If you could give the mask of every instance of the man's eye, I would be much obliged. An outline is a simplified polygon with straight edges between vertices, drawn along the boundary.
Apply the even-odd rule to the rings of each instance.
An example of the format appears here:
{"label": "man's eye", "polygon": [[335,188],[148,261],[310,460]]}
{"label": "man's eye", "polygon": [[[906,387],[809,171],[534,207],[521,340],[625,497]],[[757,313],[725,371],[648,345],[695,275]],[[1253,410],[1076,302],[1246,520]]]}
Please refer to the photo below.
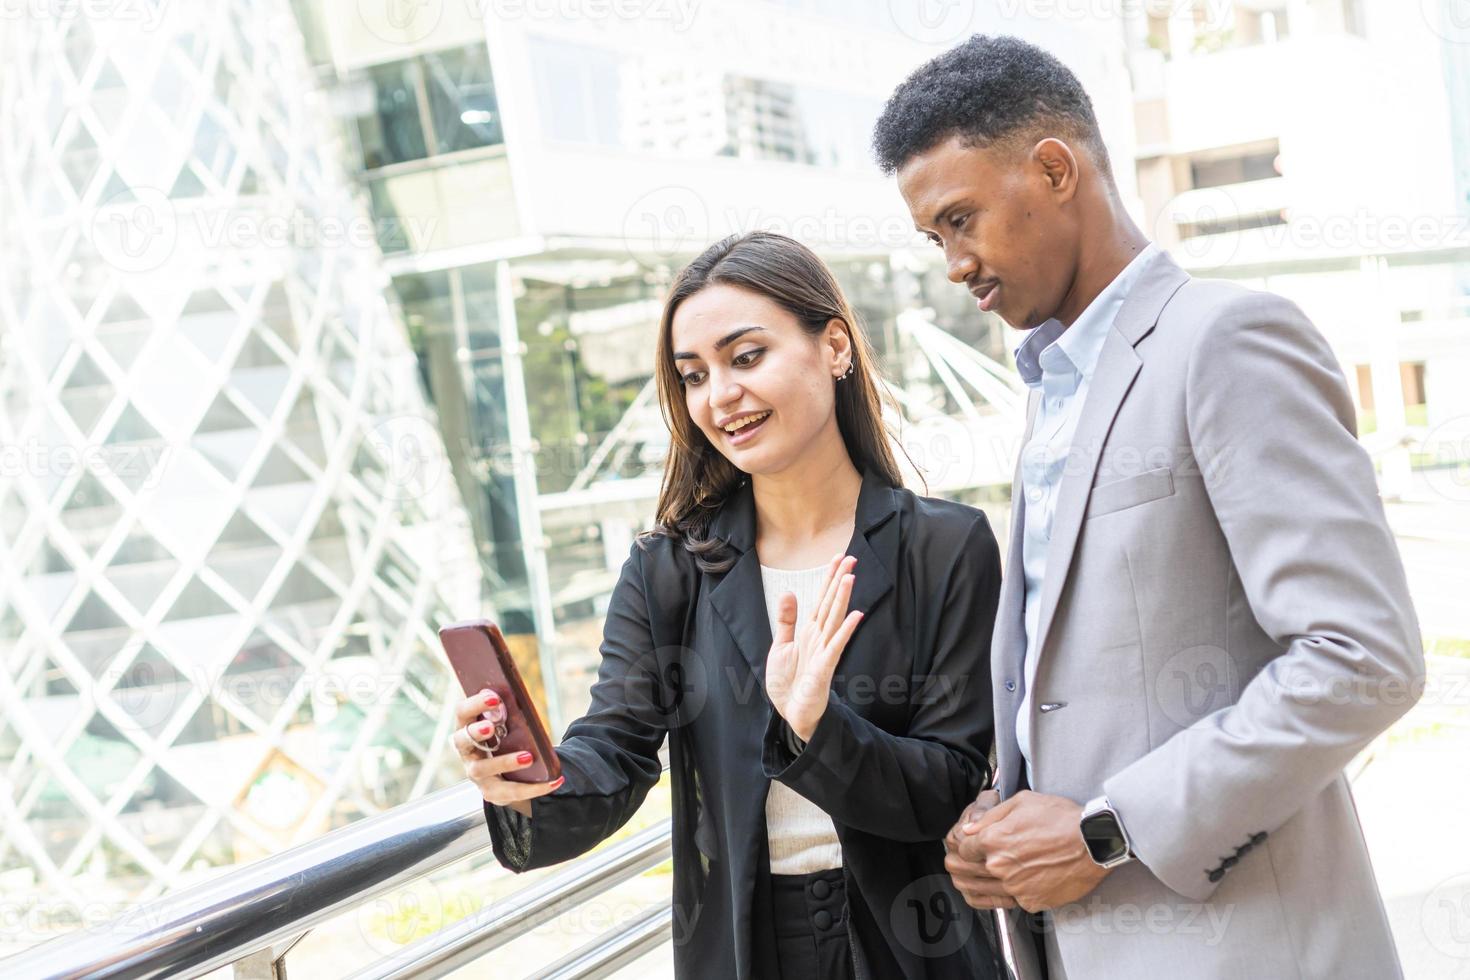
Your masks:
{"label": "man's eye", "polygon": [[954,229],[958,230],[963,227],[969,216],[967,215],[962,215],[951,219],[951,225]]}
{"label": "man's eye", "polygon": [[926,237],[932,244],[938,247],[942,247],[942,241],[938,236],[931,234]]}

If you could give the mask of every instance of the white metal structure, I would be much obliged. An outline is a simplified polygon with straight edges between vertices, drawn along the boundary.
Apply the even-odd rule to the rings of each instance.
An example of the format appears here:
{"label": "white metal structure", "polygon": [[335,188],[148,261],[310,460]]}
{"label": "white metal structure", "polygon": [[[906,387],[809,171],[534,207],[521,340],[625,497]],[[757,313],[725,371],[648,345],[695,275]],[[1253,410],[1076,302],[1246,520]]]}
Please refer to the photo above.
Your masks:
{"label": "white metal structure", "polygon": [[0,239],[8,250],[0,267],[0,633],[0,860],[11,894],[80,896],[91,902],[135,900],[186,884],[194,870],[256,858],[440,787],[459,776],[445,744],[452,679],[438,652],[434,626],[478,611],[475,562],[436,423],[422,399],[414,357],[388,305],[373,233],[317,112],[300,36],[284,2],[215,1],[97,11],[69,8],[6,19],[0,50]]}

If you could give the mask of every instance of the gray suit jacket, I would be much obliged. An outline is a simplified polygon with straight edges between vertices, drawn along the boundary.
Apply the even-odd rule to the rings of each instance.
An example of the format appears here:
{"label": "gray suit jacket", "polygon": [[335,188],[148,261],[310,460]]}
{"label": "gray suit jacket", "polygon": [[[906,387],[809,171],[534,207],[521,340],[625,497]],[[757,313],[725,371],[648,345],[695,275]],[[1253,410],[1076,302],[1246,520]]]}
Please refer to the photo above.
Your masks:
{"label": "gray suit jacket", "polygon": [[[1070,978],[1394,978],[1401,972],[1343,767],[1413,704],[1424,687],[1421,641],[1401,562],[1377,493],[1372,463],[1355,438],[1354,411],[1337,361],[1321,335],[1291,301],[1226,282],[1194,279],[1163,253],[1150,262],[1115,319],[1091,383],[1061,488],[1043,587],[1031,723],[1034,790],[1083,802],[1105,792],[1120,813],[1139,859],[1114,870],[1090,896],[1054,911],[1058,947]],[[1014,491],[1009,555],[992,650],[999,788],[1003,798],[1016,794],[1024,773],[1014,723],[1024,692],[1023,496]],[[1005,913],[1022,980],[1039,976],[1020,912]]]}

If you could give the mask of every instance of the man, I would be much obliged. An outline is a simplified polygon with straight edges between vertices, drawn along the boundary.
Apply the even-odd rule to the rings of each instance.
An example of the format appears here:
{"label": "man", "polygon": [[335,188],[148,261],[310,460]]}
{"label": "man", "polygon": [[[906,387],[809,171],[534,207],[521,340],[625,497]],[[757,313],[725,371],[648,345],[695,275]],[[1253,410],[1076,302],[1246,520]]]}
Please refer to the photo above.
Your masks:
{"label": "man", "polygon": [[1388,978],[1402,975],[1343,767],[1422,693],[1424,664],[1416,619],[1339,365],[1321,335],[1291,301],[1228,283],[1192,278],[1140,233],[1121,205],[1090,100],[1072,73],[1047,53],[1014,38],[976,36],[921,68],[895,91],[874,132],[878,161],[897,181],[918,228],[944,250],[949,277],[1026,336],[1015,357],[1030,391],[1026,437],[1014,485],[1009,557],[991,656],[997,728],[997,781],[950,831],[948,870],[972,907],[1003,912],[1019,978]]}

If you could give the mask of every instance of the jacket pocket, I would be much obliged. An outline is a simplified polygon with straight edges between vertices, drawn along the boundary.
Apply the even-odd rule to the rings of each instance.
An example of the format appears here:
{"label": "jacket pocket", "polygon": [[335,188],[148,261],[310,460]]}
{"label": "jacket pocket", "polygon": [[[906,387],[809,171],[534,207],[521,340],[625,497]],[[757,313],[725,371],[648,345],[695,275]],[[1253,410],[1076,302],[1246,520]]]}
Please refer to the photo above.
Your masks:
{"label": "jacket pocket", "polygon": [[1092,487],[1086,517],[1089,519],[1133,507],[1172,495],[1174,491],[1172,472],[1168,467],[1160,467],[1133,476]]}

